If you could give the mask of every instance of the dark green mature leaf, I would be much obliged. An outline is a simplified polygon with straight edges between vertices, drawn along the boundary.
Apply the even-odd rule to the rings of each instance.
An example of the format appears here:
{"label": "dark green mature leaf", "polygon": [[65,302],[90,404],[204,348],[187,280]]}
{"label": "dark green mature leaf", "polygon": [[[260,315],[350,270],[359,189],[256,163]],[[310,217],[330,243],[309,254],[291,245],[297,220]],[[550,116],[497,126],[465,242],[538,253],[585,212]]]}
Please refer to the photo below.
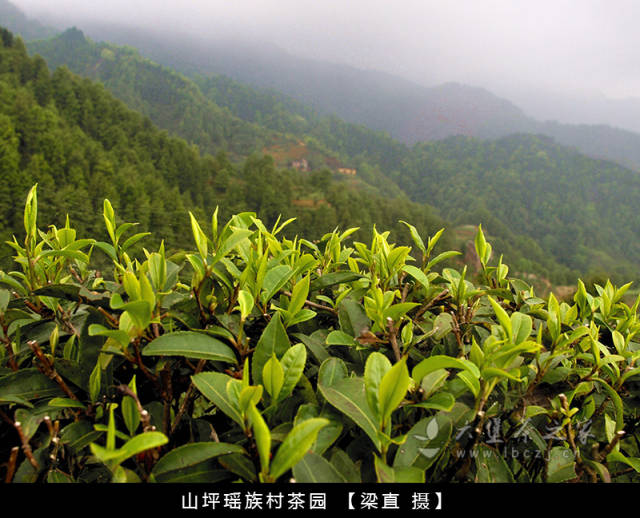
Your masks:
{"label": "dark green mature leaf", "polygon": [[183,478],[189,474],[189,470],[212,458],[233,453],[244,454],[245,452],[242,447],[234,444],[210,442],[200,442],[182,445],[170,451],[161,458],[153,468],[152,473],[158,482],[173,482],[184,481]]}
{"label": "dark green mature leaf", "polygon": [[358,337],[371,326],[371,322],[369,318],[366,314],[363,306],[355,300],[348,298],[346,298],[340,302],[338,315],[340,324],[341,331],[353,337]]}
{"label": "dark green mature leaf", "polygon": [[374,465],[378,482],[383,483],[392,483],[396,482],[401,483],[425,483],[425,470],[414,467],[400,467],[396,468],[390,466],[385,463],[376,455],[374,458]]}
{"label": "dark green mature leaf", "polygon": [[305,367],[307,356],[305,346],[302,344],[297,344],[287,350],[283,356],[281,361],[284,372],[284,381],[279,394],[278,400],[282,400],[290,395],[301,377]]}
{"label": "dark green mature leaf", "polygon": [[92,442],[96,440],[101,436],[103,432],[94,430],[93,426],[86,421],[78,421],[68,425],[62,430],[60,435],[63,443],[73,452],[77,454],[78,453]]}
{"label": "dark green mature leaf", "polygon": [[364,277],[363,275],[350,271],[338,271],[322,275],[311,283],[310,288],[313,291],[320,290],[339,284],[351,282],[358,280]]}
{"label": "dark green mature leaf", "polygon": [[204,359],[214,361],[220,361],[228,363],[237,363],[236,357],[233,351],[230,347],[213,337],[205,334],[189,331],[178,331],[160,336],[147,345],[142,351],[143,356],[180,356],[189,358]]}
{"label": "dark green mature leaf", "polygon": [[47,483],[75,483],[76,481],[69,475],[65,473],[58,470],[52,470],[47,476]]}
{"label": "dark green mature leaf", "polygon": [[399,446],[393,464],[396,468],[413,466],[423,469],[427,469],[433,464],[450,441],[453,427],[450,415],[441,413],[431,417],[426,417],[417,422],[410,430],[407,435],[405,442]]}
{"label": "dark green mature leaf", "polygon": [[340,472],[341,476],[349,483],[357,483],[361,482],[360,471],[358,467],[345,451],[338,448],[332,448],[331,453],[330,462],[335,469]]}
{"label": "dark green mature leaf", "polygon": [[438,392],[423,402],[417,403],[411,406],[429,409],[433,409],[446,411],[450,411],[455,404],[456,400],[454,396],[450,393],[446,392]]}
{"label": "dark green mature leaf", "polygon": [[300,340],[308,348],[319,363],[322,363],[330,357],[326,347],[326,336],[320,330],[314,332],[312,335],[308,336],[301,333],[296,333],[292,335]]}
{"label": "dark green mature leaf", "polygon": [[453,368],[466,370],[476,378],[480,378],[480,372],[475,364],[474,364],[468,360],[460,359],[442,355],[436,355],[425,359],[416,365],[412,372],[412,377],[416,383],[420,383],[424,377],[431,372],[441,369]]}
{"label": "dark green mature leaf", "polygon": [[378,435],[377,419],[373,414],[367,402],[365,388],[365,384],[363,378],[344,378],[336,381],[330,386],[319,383],[318,388],[328,402],[350,418],[369,436],[376,448],[380,449],[381,444]]}
{"label": "dark green mature leaf", "polygon": [[348,370],[343,360],[335,357],[332,357],[322,363],[318,375],[318,383],[327,386],[331,386],[338,381],[348,376]]}
{"label": "dark green mature leaf", "polygon": [[42,403],[33,408],[20,408],[15,411],[15,420],[21,423],[24,436],[27,440],[31,439],[44,419],[44,417],[48,415],[53,420],[55,420],[61,412],[61,409],[51,408],[47,403]]}
{"label": "dark green mature leaf", "polygon": [[293,466],[292,470],[295,481],[299,483],[345,483],[349,481],[328,461],[323,457],[313,452],[308,452],[298,463]]}
{"label": "dark green mature leaf", "polygon": [[476,479],[477,482],[484,482],[511,483],[515,482],[513,475],[506,462],[502,456],[492,448],[484,444],[481,444],[475,447]]}
{"label": "dark green mature leaf", "polygon": [[255,482],[257,479],[256,469],[252,461],[246,455],[236,454],[232,454],[219,457],[217,462],[232,473],[237,475],[249,482]]}
{"label": "dark green mature leaf", "polygon": [[352,346],[356,345],[354,337],[342,331],[338,330],[334,330],[327,335],[326,342],[327,345],[339,345]]}
{"label": "dark green mature leaf", "polygon": [[557,446],[550,450],[549,456],[547,478],[547,482],[564,482],[575,478],[577,475],[575,471],[575,460],[573,452],[568,448]]}
{"label": "dark green mature leaf", "polygon": [[214,372],[198,373],[191,378],[194,384],[202,394],[210,400],[226,415],[242,426],[244,423],[240,413],[233,401],[231,401],[227,393],[227,384],[232,378],[225,374]]}
{"label": "dark green mature leaf", "polygon": [[294,420],[294,425],[311,418],[322,417],[328,419],[329,423],[321,429],[315,442],[312,448],[312,452],[322,455],[336,440],[340,435],[343,429],[342,416],[331,407],[327,405],[321,409],[318,405],[307,403],[299,407]]}
{"label": "dark green mature leaf", "polygon": [[33,291],[33,294],[39,296],[47,296],[74,301],[78,301],[81,288],[81,286],[73,284],[51,284]]}
{"label": "dark green mature leaf", "polygon": [[34,368],[27,369],[22,369],[14,373],[4,376],[0,378],[0,401],[10,401],[9,398],[16,397],[27,400],[31,400],[48,397],[64,396],[64,393],[55,382]]}

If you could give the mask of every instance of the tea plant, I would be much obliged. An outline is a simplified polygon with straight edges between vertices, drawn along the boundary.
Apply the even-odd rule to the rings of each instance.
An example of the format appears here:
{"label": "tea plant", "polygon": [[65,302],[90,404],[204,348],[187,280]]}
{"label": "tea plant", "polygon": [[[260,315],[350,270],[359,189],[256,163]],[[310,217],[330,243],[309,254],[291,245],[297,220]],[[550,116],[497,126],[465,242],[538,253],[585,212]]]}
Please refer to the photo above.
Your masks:
{"label": "tea plant", "polygon": [[300,482],[498,482],[637,481],[640,469],[637,362],[640,357],[638,299],[630,307],[624,296],[630,286],[614,287],[609,281],[590,294],[581,281],[571,302],[539,298],[525,282],[509,277],[509,267],[494,258],[480,226],[474,242],[481,270],[435,268],[458,252],[433,253],[442,231],[426,241],[406,222],[416,249],[389,243],[389,233],[374,230],[370,243],[349,242],[355,229],[330,232],[317,242],[282,235],[290,220],[268,228],[252,213],[240,213],[221,225],[216,212],[205,226],[192,215],[184,223],[193,235],[195,249],[168,256],[163,245],[153,251],[141,248],[147,233],[131,234],[135,224],[118,220],[110,203],[105,200],[103,216],[110,243],[77,236],[68,218],[63,228],[37,226],[37,190],[29,192],[24,213],[25,236],[9,243],[15,253],[16,271],[0,272],[0,453],[6,481],[272,482],[293,479]]}

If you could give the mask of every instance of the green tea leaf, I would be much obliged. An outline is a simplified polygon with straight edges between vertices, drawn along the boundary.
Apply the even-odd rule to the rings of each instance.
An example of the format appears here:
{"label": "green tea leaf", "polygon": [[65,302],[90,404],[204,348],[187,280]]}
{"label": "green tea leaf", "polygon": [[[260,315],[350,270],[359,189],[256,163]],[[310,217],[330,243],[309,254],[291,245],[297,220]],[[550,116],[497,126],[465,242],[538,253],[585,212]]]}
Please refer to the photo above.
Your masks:
{"label": "green tea leaf", "polygon": [[263,370],[262,383],[267,391],[274,401],[277,399],[284,382],[284,376],[285,376],[283,367],[274,354],[265,364]]}
{"label": "green tea leaf", "polygon": [[514,483],[515,481],[512,473],[503,457],[498,454],[494,449],[484,444],[476,445],[475,452],[476,476],[476,481],[483,483],[489,482],[496,483]]}
{"label": "green tea leaf", "polygon": [[275,479],[277,479],[301,460],[309,451],[315,441],[319,431],[330,422],[326,419],[322,418],[313,418],[304,421],[293,428],[277,451],[271,465],[270,475]]}
{"label": "green tea leaf", "polygon": [[318,388],[328,402],[350,418],[369,436],[376,448],[380,449],[380,440],[378,436],[378,431],[377,420],[367,402],[365,391],[365,384],[363,378],[344,378],[335,381],[330,387],[319,383]]}
{"label": "green tea leaf", "polygon": [[328,461],[323,457],[313,452],[308,452],[298,463],[293,466],[292,471],[294,478],[297,483],[344,483],[348,482],[344,476]]}
{"label": "green tea leaf", "polygon": [[274,353],[278,357],[282,357],[289,348],[290,343],[279,313],[276,313],[272,318],[260,337],[252,357],[251,371],[253,375],[253,380],[254,384],[260,384],[262,381],[262,375],[264,366]]}
{"label": "green tea leaf", "polygon": [[154,466],[152,472],[159,482],[170,482],[175,481],[190,469],[212,458],[220,456],[235,453],[242,454],[246,453],[242,447],[234,444],[210,442],[199,442],[182,445],[170,451],[161,458]]}
{"label": "green tea leaf", "polygon": [[380,387],[382,380],[385,375],[392,367],[391,363],[386,356],[378,352],[372,352],[369,356],[365,365],[364,379],[366,392],[366,396],[369,406],[379,422],[382,422],[383,416],[380,403]]}
{"label": "green tea leaf", "polygon": [[380,418],[383,424],[387,423],[393,412],[403,400],[407,392],[409,385],[411,379],[406,364],[406,356],[398,362],[385,374],[380,383],[379,390]]}
{"label": "green tea leaf", "polygon": [[188,358],[203,359],[214,361],[219,361],[229,363],[238,363],[235,354],[230,347],[213,337],[205,334],[189,331],[178,331],[169,333],[163,335],[149,343],[142,351],[142,356],[180,356]]}
{"label": "green tea leaf", "polygon": [[191,378],[194,384],[202,394],[215,404],[221,411],[240,425],[244,426],[243,419],[237,407],[229,397],[226,390],[227,384],[232,378],[228,375],[216,372],[198,373]]}

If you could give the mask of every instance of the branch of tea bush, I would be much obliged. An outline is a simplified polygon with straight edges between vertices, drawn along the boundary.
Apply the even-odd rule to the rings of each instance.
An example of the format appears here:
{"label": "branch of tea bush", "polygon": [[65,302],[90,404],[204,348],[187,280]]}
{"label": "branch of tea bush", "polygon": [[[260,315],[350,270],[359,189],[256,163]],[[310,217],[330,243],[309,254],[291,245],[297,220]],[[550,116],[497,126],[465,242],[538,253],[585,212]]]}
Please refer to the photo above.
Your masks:
{"label": "branch of tea bush", "polygon": [[56,382],[67,396],[71,399],[76,401],[80,400],[78,398],[62,378],[57,372],[52,362],[43,352],[38,343],[34,340],[27,341],[27,343],[34,353],[38,361],[38,366],[42,373]]}

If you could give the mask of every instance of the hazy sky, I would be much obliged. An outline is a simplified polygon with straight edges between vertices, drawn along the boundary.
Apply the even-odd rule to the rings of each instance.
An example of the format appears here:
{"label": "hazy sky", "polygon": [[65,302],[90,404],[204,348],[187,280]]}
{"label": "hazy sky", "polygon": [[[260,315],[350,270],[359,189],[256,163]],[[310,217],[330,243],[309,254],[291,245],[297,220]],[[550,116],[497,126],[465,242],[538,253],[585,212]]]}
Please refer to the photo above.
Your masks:
{"label": "hazy sky", "polygon": [[569,91],[599,92],[612,97],[640,96],[640,3],[636,0],[439,0],[270,0],[184,0],[180,2],[164,0],[12,0],[29,15],[36,17],[46,12],[63,13],[62,24],[82,26],[82,20],[88,18],[184,31],[213,36],[239,35],[272,42],[294,54],[391,72],[428,85],[449,81],[457,81],[496,89],[530,87]]}

